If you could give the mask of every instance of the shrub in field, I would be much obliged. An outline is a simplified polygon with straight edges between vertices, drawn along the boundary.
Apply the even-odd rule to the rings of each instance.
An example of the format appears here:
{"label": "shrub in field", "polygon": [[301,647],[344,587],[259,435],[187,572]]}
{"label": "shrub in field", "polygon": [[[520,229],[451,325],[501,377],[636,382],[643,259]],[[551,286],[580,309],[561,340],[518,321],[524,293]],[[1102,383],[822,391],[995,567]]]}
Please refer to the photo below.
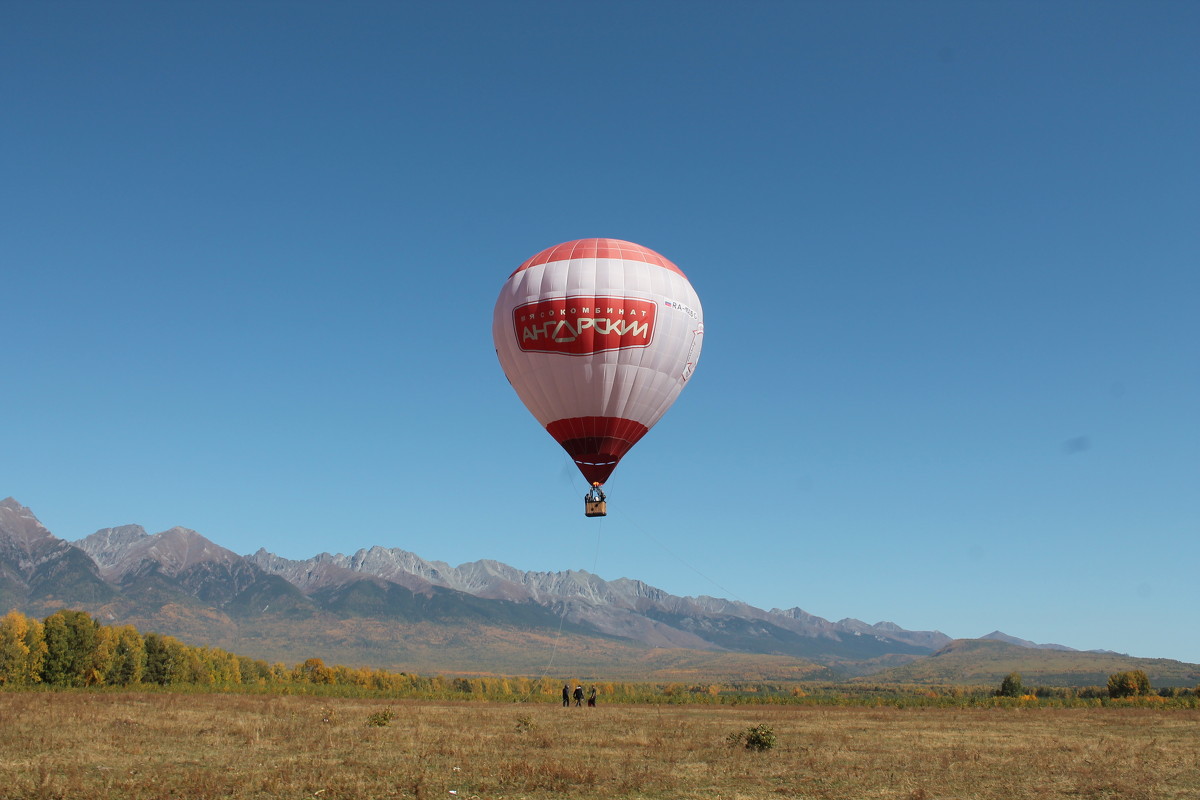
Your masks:
{"label": "shrub in field", "polygon": [[776,737],[772,729],[763,723],[728,735],[727,741],[731,746],[742,745],[749,750],[760,752],[774,748],[776,744]]}
{"label": "shrub in field", "polygon": [[389,726],[392,720],[396,717],[396,713],[390,708],[386,708],[381,711],[370,713],[367,718],[367,722],[368,726],[385,727]]}

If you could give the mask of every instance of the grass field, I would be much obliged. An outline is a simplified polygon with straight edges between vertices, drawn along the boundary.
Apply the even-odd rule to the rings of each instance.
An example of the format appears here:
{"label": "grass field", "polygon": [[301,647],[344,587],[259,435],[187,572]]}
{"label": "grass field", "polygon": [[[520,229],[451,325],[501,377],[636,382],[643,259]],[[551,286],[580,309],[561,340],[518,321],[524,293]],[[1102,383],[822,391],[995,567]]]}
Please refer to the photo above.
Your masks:
{"label": "grass field", "polygon": [[[542,704],[446,703],[251,695],[34,692],[0,694],[0,798],[322,798],[435,798],[445,800],[520,798],[647,798],[747,800],[751,798],[940,799],[1016,800],[1038,798],[1165,800],[1200,797],[1200,711],[1133,708],[981,709],[770,706],[605,706],[577,709]],[[775,748],[758,753],[728,743],[728,736],[762,723],[778,737]]]}

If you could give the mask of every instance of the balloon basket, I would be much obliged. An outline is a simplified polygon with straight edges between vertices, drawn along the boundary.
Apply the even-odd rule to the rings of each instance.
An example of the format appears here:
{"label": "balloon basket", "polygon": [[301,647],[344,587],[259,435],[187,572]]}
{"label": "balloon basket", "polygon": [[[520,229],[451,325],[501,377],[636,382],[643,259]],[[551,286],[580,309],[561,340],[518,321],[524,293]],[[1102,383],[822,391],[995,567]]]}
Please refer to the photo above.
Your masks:
{"label": "balloon basket", "polygon": [[585,517],[601,517],[606,516],[606,501],[602,500],[585,500]]}

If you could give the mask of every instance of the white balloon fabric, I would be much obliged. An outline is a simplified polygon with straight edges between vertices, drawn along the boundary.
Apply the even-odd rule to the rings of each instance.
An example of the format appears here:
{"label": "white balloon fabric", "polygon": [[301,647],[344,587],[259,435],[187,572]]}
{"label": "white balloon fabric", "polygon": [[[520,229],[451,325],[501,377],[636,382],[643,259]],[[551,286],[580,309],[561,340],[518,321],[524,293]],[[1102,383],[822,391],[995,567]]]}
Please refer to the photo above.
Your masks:
{"label": "white balloon fabric", "polygon": [[494,310],[493,334],[496,351],[505,374],[527,408],[569,454],[591,486],[604,485],[622,457],[665,413],[692,375],[700,354],[703,334],[703,313],[698,297],[680,268],[651,249],[619,239],[600,238],[571,241],[541,251],[512,272],[501,291]]}

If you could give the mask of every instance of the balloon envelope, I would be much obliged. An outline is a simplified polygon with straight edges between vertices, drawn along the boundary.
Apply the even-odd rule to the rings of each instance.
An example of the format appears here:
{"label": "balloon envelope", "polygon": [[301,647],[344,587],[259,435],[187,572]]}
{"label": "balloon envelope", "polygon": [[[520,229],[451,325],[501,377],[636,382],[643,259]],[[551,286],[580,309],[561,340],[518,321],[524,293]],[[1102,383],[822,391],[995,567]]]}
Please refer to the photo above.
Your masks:
{"label": "balloon envelope", "polygon": [[703,316],[699,298],[679,267],[649,248],[617,239],[581,239],[551,247],[530,258],[514,271],[502,288],[494,310],[493,337],[500,363],[515,391],[533,415],[571,456],[589,484],[603,484],[626,452],[663,416],[693,373],[702,348]]}

